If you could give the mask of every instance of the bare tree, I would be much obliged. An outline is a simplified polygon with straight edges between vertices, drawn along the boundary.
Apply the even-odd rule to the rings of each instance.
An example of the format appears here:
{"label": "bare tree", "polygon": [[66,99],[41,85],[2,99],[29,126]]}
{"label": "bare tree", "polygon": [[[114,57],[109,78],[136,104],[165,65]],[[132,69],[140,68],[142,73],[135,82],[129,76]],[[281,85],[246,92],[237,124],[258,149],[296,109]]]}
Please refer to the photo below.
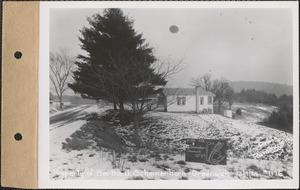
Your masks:
{"label": "bare tree", "polygon": [[60,107],[58,108],[62,109],[63,105],[62,98],[65,91],[67,90],[68,86],[68,81],[72,74],[72,70],[74,66],[74,58],[69,55],[67,49],[62,49],[62,48],[57,52],[50,52],[50,79],[53,86],[53,89],[58,97],[60,102]]}
{"label": "bare tree", "polygon": [[212,75],[209,73],[205,73],[207,74],[203,74],[203,75],[196,78],[192,78],[190,82],[192,86],[199,86],[205,90],[207,91],[211,91],[213,86]]}
{"label": "bare tree", "polygon": [[217,79],[213,81],[213,83],[212,92],[216,95],[214,103],[215,102],[217,102],[218,108],[218,112],[220,115],[221,109],[221,105],[222,107],[223,103],[227,101],[227,99],[226,95],[229,90],[231,90],[231,88],[229,82],[224,78],[220,78],[222,79]]}
{"label": "bare tree", "polygon": [[213,92],[216,96],[214,99],[214,102],[217,103],[218,107],[218,113],[222,112],[221,111],[221,107],[224,103],[224,102],[228,101],[230,109],[231,109],[232,103],[233,105],[234,97],[233,99],[234,92],[227,79],[223,78],[219,79],[212,79],[212,75],[210,73],[206,73],[196,78],[192,78],[191,81],[191,85],[195,86],[199,86],[204,89],[204,90]]}
{"label": "bare tree", "polygon": [[235,97],[235,93],[233,88],[230,86],[230,88],[226,90],[225,96],[229,106],[229,109],[231,109],[234,102]]}

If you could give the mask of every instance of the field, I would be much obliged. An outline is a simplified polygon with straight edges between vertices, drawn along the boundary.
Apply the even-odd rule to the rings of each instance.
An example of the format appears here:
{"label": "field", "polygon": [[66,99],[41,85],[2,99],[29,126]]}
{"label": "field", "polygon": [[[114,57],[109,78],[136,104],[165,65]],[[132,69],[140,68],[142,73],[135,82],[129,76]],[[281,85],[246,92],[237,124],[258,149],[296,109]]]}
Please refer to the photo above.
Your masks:
{"label": "field", "polygon": [[[260,121],[276,108],[261,105],[235,104],[233,109],[242,108],[242,115],[234,119],[226,118],[220,115],[212,114],[205,115],[201,114],[184,113],[148,112],[142,121],[140,134],[144,146],[138,150],[133,143],[133,126],[131,122],[122,127],[118,124],[116,118],[103,117],[111,113],[109,106],[102,107],[94,105],[70,109],[51,114],[58,119],[50,124],[50,178],[55,179],[126,179],[131,180],[156,179],[167,180],[165,179],[191,180],[200,179],[204,180],[219,179],[291,179],[293,175],[292,163],[293,159],[293,135],[257,124]],[[228,139],[227,165],[211,165],[203,163],[185,162],[186,138],[204,138],[215,139],[224,138]],[[63,117],[58,117],[58,114],[71,114],[73,119],[67,120]]]}

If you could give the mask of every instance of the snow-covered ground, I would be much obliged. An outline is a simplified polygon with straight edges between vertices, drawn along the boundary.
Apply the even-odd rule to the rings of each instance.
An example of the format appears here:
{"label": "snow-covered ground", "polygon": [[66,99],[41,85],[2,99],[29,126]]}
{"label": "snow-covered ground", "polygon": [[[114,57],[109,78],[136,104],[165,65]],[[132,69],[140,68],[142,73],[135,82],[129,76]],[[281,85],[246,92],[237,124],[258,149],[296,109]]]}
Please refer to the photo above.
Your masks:
{"label": "snow-covered ground", "polygon": [[[106,162],[110,165],[107,159],[100,159],[96,156],[90,156],[96,154],[98,150],[94,149],[79,151],[73,151],[69,152],[62,149],[62,145],[65,140],[70,137],[73,133],[81,128],[86,122],[84,116],[91,113],[103,111],[95,105],[91,106],[81,106],[68,110],[61,111],[57,113],[50,115],[50,118],[59,114],[64,114],[76,112],[75,118],[71,118],[60,120],[54,124],[50,125],[50,177],[54,179],[58,178],[59,179],[71,179],[77,175],[71,175],[76,173],[76,171],[84,171],[90,164],[92,168],[98,165],[104,166]],[[68,122],[69,119],[72,122]],[[107,108],[103,109],[106,110]],[[84,157],[87,156],[87,158]]]}
{"label": "snow-covered ground", "polygon": [[[242,104],[237,106],[243,109],[243,117],[234,120],[218,115],[213,114],[207,115],[183,113],[149,112],[145,115],[145,119],[141,124],[141,129],[140,134],[145,147],[139,150],[128,148],[128,151],[119,155],[109,148],[99,147],[94,139],[88,140],[91,144],[86,149],[78,150],[68,150],[62,149],[62,145],[75,131],[82,130],[82,126],[88,122],[83,116],[77,120],[73,120],[63,125],[59,122],[51,125],[50,128],[55,129],[50,131],[50,175],[51,179],[131,179],[135,180],[142,179],[178,179],[187,180],[200,179],[204,180],[219,179],[292,179],[292,162],[293,158],[292,151],[292,134],[287,133],[256,124],[260,117],[267,115],[275,108],[265,107],[257,107],[249,105],[244,106]],[[185,158],[184,152],[187,147],[185,143],[185,138],[227,138],[229,143],[227,161],[227,165],[210,165],[203,163],[184,162]],[[133,126],[131,124],[123,127],[119,126],[112,126],[120,137],[130,146],[135,146],[132,142]],[[95,105],[91,107],[84,109],[80,115],[96,112],[101,115],[108,107],[99,109]],[[255,110],[255,115],[251,112]]]}

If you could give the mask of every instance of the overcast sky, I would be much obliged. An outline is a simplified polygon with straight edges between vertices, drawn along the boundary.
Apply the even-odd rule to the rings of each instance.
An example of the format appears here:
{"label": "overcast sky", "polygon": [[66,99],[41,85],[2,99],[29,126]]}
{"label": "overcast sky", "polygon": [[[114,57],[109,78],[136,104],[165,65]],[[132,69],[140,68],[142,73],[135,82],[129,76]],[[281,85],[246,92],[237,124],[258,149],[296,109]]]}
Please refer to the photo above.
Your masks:
{"label": "overcast sky", "polygon": [[[287,84],[292,85],[292,70],[293,66],[292,43],[292,12],[288,9],[123,9],[124,13],[134,20],[134,28],[139,32],[141,32],[148,43],[155,48],[155,54],[159,57],[165,58],[170,56],[179,60],[183,58],[186,64],[185,69],[173,77],[172,83],[182,87],[189,87],[191,77],[196,77],[210,71],[215,78],[224,77],[231,81],[260,81]],[[76,55],[79,53],[83,53],[79,46],[78,34],[80,35],[79,30],[88,25],[86,18],[96,13],[102,13],[104,9],[51,9],[50,14],[50,50],[54,51],[61,47],[65,47],[69,49],[71,54]],[[169,29],[170,25],[176,25],[180,30],[176,33],[171,33]]]}

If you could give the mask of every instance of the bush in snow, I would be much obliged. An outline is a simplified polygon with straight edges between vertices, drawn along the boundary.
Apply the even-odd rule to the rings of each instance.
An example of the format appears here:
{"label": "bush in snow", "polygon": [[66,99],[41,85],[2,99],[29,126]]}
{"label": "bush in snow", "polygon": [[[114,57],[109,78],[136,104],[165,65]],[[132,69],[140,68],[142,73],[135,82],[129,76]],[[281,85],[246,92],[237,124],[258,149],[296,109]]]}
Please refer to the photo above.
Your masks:
{"label": "bush in snow", "polygon": [[142,158],[138,160],[141,162],[145,162],[149,161],[145,158]]}
{"label": "bush in snow", "polygon": [[[105,111],[104,115],[100,118],[105,121],[115,123],[113,124],[117,125],[121,124],[121,115],[120,110],[115,110],[112,109]],[[129,111],[125,111],[123,117],[123,125],[129,125],[133,120],[133,113]]]}
{"label": "bush in snow", "polygon": [[137,160],[138,160],[136,155],[131,155],[133,156],[129,156],[128,159],[130,162],[137,162]]}
{"label": "bush in snow", "polygon": [[184,169],[185,174],[186,173],[189,173],[191,170],[188,168]]}
{"label": "bush in snow", "polygon": [[72,138],[72,139],[67,138],[66,141],[68,142],[63,142],[62,145],[62,149],[64,149],[68,151],[72,150],[76,150],[79,151],[84,149],[88,149],[88,148],[92,143],[90,141],[83,139]]}
{"label": "bush in snow", "polygon": [[272,113],[269,117],[265,120],[269,126],[279,129],[282,129],[289,132],[293,132],[293,106],[291,105],[284,105],[280,107],[278,112],[274,111]]}
{"label": "bush in snow", "polygon": [[167,155],[165,155],[163,156],[164,160],[166,160],[170,157]]}
{"label": "bush in snow", "polygon": [[246,170],[251,170],[257,172],[259,174],[263,174],[263,169],[260,168],[254,164],[252,164],[246,168],[248,169]]}
{"label": "bush in snow", "polygon": [[184,165],[186,165],[186,162],[182,160],[181,160],[177,162],[177,164]]}
{"label": "bush in snow", "polygon": [[134,176],[130,178],[128,179],[130,180],[143,180],[145,179],[141,176]]}
{"label": "bush in snow", "polygon": [[150,157],[156,157],[156,158],[160,157],[160,154],[157,152],[152,152],[154,153],[150,153]]}
{"label": "bush in snow", "polygon": [[236,111],[236,115],[242,115],[242,112],[240,108],[239,107]]}
{"label": "bush in snow", "polygon": [[100,117],[98,113],[94,112],[92,113],[90,113],[86,115],[86,120],[89,120],[87,121],[92,120],[100,120]]}
{"label": "bush in snow", "polygon": [[180,179],[179,177],[179,180],[188,180],[188,177],[184,176],[183,175]]}

